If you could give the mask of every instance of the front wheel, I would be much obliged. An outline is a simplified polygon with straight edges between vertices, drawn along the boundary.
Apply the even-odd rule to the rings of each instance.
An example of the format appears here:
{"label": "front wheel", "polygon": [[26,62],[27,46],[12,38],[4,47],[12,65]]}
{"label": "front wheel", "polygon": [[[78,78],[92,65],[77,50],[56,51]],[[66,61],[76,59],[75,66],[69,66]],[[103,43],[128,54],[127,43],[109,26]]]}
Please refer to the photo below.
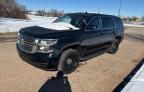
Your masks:
{"label": "front wheel", "polygon": [[65,50],[62,54],[60,58],[59,64],[58,67],[58,71],[62,71],[66,74],[70,74],[71,73],[75,70],[79,63],[80,59],[79,60],[79,55],[77,51],[72,49],[67,49],[69,50]]}
{"label": "front wheel", "polygon": [[112,44],[110,48],[109,48],[107,52],[111,54],[115,54],[118,50],[120,41],[117,39],[115,39]]}

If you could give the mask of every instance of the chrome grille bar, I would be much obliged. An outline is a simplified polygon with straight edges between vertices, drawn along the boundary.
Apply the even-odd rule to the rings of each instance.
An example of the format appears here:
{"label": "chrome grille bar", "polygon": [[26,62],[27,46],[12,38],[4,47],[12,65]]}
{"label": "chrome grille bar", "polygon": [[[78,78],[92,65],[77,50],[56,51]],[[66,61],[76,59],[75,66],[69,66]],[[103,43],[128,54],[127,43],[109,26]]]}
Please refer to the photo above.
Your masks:
{"label": "chrome grille bar", "polygon": [[36,50],[36,48],[35,39],[31,37],[22,35],[19,35],[18,40],[18,45],[22,51],[30,53],[34,53]]}

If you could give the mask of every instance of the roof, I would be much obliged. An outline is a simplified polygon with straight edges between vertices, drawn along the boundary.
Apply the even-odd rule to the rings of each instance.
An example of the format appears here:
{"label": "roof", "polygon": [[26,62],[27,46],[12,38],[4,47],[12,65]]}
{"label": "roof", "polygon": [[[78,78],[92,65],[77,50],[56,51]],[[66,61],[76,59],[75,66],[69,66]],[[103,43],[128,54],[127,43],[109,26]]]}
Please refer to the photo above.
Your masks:
{"label": "roof", "polygon": [[104,14],[94,13],[89,13],[85,12],[87,13],[68,13],[67,15],[82,16],[84,17],[88,17],[99,16],[97,15],[102,16],[111,16],[116,17],[118,16]]}

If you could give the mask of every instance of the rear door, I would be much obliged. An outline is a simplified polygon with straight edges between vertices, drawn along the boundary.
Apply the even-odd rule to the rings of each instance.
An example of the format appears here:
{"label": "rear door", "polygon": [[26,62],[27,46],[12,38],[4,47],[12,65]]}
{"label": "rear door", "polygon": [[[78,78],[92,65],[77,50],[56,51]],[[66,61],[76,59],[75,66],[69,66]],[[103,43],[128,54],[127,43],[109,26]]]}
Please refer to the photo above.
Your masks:
{"label": "rear door", "polygon": [[105,47],[107,45],[111,45],[111,44],[113,41],[115,37],[116,26],[114,20],[111,16],[102,16],[101,19],[101,31],[103,31],[103,42],[105,43]]}

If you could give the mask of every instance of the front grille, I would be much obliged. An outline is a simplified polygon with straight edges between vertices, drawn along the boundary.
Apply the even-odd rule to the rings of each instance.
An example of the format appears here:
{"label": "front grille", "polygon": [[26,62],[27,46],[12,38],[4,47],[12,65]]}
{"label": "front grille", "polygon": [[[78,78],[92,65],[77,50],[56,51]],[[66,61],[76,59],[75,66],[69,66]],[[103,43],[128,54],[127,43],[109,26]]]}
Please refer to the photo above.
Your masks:
{"label": "front grille", "polygon": [[27,36],[20,35],[20,40],[27,44],[34,45],[35,39],[31,37]]}
{"label": "front grille", "polygon": [[26,52],[33,53],[34,52],[35,44],[35,39],[31,37],[27,36],[19,35],[18,40],[18,44],[20,49]]}

